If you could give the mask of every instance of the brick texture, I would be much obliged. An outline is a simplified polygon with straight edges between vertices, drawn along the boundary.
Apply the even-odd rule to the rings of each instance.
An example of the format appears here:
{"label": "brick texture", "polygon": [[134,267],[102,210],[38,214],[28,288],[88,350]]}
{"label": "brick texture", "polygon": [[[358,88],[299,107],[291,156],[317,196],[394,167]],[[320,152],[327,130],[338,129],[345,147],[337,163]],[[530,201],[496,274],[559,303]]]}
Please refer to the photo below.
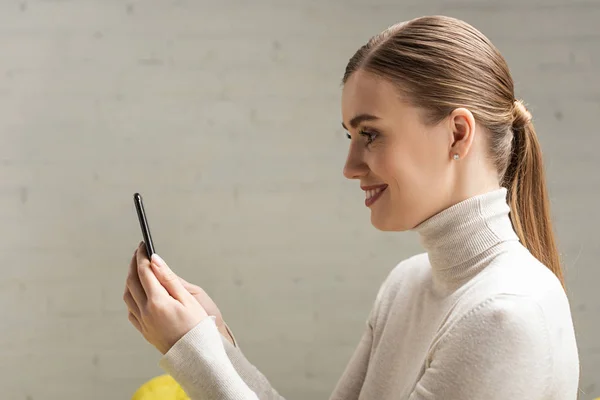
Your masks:
{"label": "brick texture", "polygon": [[519,95],[530,105],[545,152],[554,211],[582,358],[581,399],[600,397],[600,302],[598,294],[600,247],[598,243],[600,170],[598,122],[600,101],[600,1],[594,0],[333,1],[210,1],[1,0],[0,13],[0,253],[4,259],[0,284],[0,384],[3,400],[126,399],[147,379],[163,372],[157,366],[158,354],[129,323],[121,297],[130,255],[141,238],[132,202],[134,191],[143,193],[157,249],[181,276],[204,287],[215,298],[249,358],[269,377],[288,399],[324,399],[333,388],[357,342],[380,282],[398,261],[422,250],[413,234],[383,234],[372,229],[357,184],[345,181],[341,173],[348,145],[340,126],[340,81],[347,59],[372,35],[398,21],[426,14],[445,14],[463,18],[482,30],[500,48],[511,66]]}

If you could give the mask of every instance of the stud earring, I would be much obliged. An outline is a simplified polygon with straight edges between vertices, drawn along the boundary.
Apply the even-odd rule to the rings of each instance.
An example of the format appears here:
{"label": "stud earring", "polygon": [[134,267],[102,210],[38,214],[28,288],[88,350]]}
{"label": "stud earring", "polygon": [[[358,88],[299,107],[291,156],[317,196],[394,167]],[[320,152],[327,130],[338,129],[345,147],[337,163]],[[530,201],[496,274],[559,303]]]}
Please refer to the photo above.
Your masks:
{"label": "stud earring", "polygon": [[454,160],[457,160],[461,157],[457,154],[454,154],[453,157]]}

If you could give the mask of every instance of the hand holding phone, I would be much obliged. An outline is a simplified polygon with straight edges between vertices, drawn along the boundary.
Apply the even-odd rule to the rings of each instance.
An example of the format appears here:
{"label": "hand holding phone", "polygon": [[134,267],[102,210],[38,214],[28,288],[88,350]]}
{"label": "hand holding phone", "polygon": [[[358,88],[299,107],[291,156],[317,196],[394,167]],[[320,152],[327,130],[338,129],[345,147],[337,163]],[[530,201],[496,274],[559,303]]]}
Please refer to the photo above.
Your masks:
{"label": "hand holding phone", "polygon": [[134,193],[134,201],[142,233],[143,238],[145,245],[148,258],[151,258],[155,251],[149,227],[144,208],[142,196],[138,193]]}

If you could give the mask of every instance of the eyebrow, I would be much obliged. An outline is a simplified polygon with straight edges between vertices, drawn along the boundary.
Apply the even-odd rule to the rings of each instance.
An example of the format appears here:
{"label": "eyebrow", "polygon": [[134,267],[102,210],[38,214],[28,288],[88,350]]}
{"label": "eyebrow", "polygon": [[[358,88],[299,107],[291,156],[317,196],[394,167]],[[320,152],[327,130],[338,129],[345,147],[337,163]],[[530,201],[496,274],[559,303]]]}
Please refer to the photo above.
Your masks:
{"label": "eyebrow", "polygon": [[[369,114],[359,114],[351,119],[350,124],[351,128],[356,128],[361,122],[366,121],[378,120],[380,118],[379,117]],[[348,129],[344,123],[342,121],[342,126],[345,130],[349,130]]]}

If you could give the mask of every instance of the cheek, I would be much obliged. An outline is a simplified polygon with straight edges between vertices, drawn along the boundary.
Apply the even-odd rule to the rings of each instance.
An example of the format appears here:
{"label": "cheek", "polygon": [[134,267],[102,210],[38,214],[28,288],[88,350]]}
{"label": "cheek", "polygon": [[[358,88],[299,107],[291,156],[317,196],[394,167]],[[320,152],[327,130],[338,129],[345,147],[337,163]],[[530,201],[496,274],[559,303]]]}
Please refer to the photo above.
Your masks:
{"label": "cheek", "polygon": [[382,171],[385,171],[386,176],[381,176],[388,184],[392,186],[392,197],[403,207],[408,207],[415,211],[431,197],[432,193],[442,189],[441,185],[443,172],[437,162],[437,158],[431,148],[427,149],[412,146],[409,150],[405,148],[390,152],[386,155],[385,160],[380,167]]}
{"label": "cheek", "polygon": [[403,173],[402,161],[403,157],[392,150],[388,148],[379,148],[376,152],[374,148],[370,153],[370,156],[367,162],[369,168],[374,177],[374,183],[385,183],[390,186],[394,186],[396,181],[398,180]]}
{"label": "cheek", "polygon": [[[444,173],[443,167],[440,163],[441,159],[438,143],[433,143],[422,137],[417,138],[408,138],[402,143],[387,143],[379,148],[373,148],[370,153],[369,167],[372,173],[380,180],[386,183],[396,190],[400,189],[403,197],[411,197],[422,196],[424,191],[429,191],[441,181]],[[427,135],[427,132],[419,132],[418,135]]]}
{"label": "cheek", "polygon": [[399,148],[388,151],[381,163],[380,169],[386,173],[386,183],[397,187],[404,190],[413,190],[415,185],[422,180],[424,171],[424,165],[419,152],[409,151]]}

